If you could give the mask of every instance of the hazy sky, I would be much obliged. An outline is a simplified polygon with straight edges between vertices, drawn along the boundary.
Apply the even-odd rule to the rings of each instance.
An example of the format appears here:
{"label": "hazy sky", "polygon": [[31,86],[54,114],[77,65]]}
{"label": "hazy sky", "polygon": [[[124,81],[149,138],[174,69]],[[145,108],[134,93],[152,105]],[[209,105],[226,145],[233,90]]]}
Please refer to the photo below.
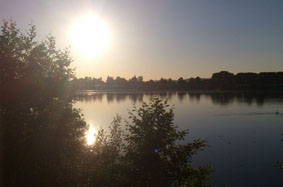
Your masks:
{"label": "hazy sky", "polygon": [[109,27],[111,32],[111,47],[94,59],[90,60],[83,57],[71,46],[71,54],[74,60],[72,66],[76,67],[77,77],[91,76],[93,77],[120,76],[128,78],[134,75],[142,75],[147,79],[156,79],[163,78],[194,77],[198,75],[202,77],[210,77],[212,73],[222,70],[227,70],[235,73],[240,72],[283,71],[283,0],[267,0],[96,0],[90,1],[72,0],[0,0],[0,16],[2,20],[11,18],[16,21],[19,27],[24,30],[30,22],[37,26],[39,41],[50,32],[57,38],[57,47],[62,48],[72,45],[68,36],[72,24],[78,17],[91,12],[101,17]]}

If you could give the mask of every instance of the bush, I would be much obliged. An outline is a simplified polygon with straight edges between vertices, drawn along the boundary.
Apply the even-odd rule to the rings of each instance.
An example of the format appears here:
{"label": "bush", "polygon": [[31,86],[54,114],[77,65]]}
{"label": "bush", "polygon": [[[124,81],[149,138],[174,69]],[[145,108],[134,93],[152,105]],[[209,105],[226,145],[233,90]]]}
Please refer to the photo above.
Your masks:
{"label": "bush", "polygon": [[179,130],[173,123],[174,116],[173,109],[164,100],[164,102],[157,98],[153,98],[149,103],[145,103],[139,108],[134,108],[130,113],[131,122],[126,122],[126,130],[121,130],[121,116],[115,118],[110,129],[110,135],[105,135],[103,130],[98,134],[96,142],[89,153],[90,162],[86,165],[93,165],[94,169],[88,175],[91,179],[91,184],[98,186],[205,186],[210,173],[212,171],[210,166],[194,168],[191,164],[193,155],[195,154],[205,146],[205,141],[199,140],[195,140],[190,143],[184,143],[184,137],[190,133],[186,130]]}

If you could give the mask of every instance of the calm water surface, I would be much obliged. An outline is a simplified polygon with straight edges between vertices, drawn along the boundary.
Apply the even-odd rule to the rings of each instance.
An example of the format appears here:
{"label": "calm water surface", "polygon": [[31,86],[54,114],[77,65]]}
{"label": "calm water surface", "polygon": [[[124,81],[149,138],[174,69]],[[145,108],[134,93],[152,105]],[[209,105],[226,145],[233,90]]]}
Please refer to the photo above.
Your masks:
{"label": "calm water surface", "polygon": [[75,107],[81,109],[84,116],[85,120],[96,128],[108,128],[114,116],[119,114],[126,118],[127,112],[134,105],[138,106],[143,102],[148,101],[150,97],[155,96],[166,99],[175,107],[175,123],[182,129],[190,129],[190,134],[186,141],[198,138],[207,139],[209,146],[203,151],[194,157],[193,164],[196,165],[209,163],[213,166],[214,170],[212,175],[211,184],[218,186],[283,186],[283,171],[272,167],[275,161],[283,161],[283,142],[281,142],[283,130],[283,97],[277,96],[250,95],[236,94],[207,94],[185,93],[172,92],[164,93],[120,93],[83,92],[77,93],[74,98],[75,102]]}

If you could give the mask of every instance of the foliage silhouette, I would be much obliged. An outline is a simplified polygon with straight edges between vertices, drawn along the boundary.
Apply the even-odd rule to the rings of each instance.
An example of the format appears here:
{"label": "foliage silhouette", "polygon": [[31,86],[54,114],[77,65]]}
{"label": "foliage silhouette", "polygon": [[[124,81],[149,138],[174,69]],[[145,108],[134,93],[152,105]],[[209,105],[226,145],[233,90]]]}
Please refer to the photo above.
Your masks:
{"label": "foliage silhouette", "polygon": [[82,139],[85,129],[85,123],[80,116],[79,111],[73,109],[70,96],[69,82],[73,75],[73,71],[69,67],[71,59],[67,50],[60,51],[55,48],[55,38],[49,35],[43,42],[35,42],[36,32],[35,26],[31,26],[27,33],[23,34],[17,29],[16,24],[12,21],[5,21],[1,27],[0,40],[0,113],[1,117],[0,132],[0,143],[1,159],[0,161],[3,186],[73,186],[77,183],[76,176],[76,163],[79,158],[77,156],[81,151],[82,143]]}
{"label": "foliage silhouette", "polygon": [[136,76],[127,80],[125,78],[117,77],[118,78],[108,77],[105,83],[100,77],[98,82],[96,78],[87,77],[78,79],[74,79],[72,82],[72,86],[74,90],[141,90],[176,90],[180,91],[187,90],[221,90],[219,91],[227,90],[236,91],[240,90],[257,91],[265,91],[269,90],[274,91],[283,90],[283,72],[272,72],[250,73],[239,73],[235,75],[232,73],[225,71],[221,71],[213,74],[211,78],[201,79],[200,77],[185,79],[181,76],[178,80],[166,79],[162,78],[159,80],[154,81],[152,80],[147,81],[143,81],[142,75],[137,78]]}
{"label": "foliage silhouette", "polygon": [[122,119],[119,116],[115,118],[110,129],[110,135],[106,135],[103,130],[99,132],[96,142],[89,152],[86,165],[95,167],[91,170],[87,170],[85,175],[90,176],[90,185],[104,186],[205,186],[210,173],[212,170],[210,166],[194,168],[191,164],[191,157],[205,146],[205,141],[199,140],[195,140],[190,143],[182,142],[189,132],[186,130],[179,130],[173,123],[174,116],[173,109],[169,107],[166,101],[162,101],[154,97],[149,103],[143,103],[140,108],[134,108],[129,113],[130,122],[126,122],[126,127],[123,131],[121,123]]}

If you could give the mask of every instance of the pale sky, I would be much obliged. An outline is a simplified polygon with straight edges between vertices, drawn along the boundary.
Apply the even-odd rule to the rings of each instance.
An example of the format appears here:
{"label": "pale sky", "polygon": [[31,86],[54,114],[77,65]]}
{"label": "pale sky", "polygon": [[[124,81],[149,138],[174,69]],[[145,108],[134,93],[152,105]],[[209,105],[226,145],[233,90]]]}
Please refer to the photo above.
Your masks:
{"label": "pale sky", "polygon": [[[182,76],[186,78],[198,76],[203,77],[210,77],[212,73],[223,70],[227,70],[234,73],[241,72],[283,71],[283,1],[279,0],[270,1],[266,0],[134,0],[94,0],[90,1],[66,0],[0,0],[0,16],[1,20],[12,18],[23,31],[31,22],[36,25],[38,33],[38,40],[42,40],[50,32],[56,37],[57,47],[62,48],[70,46],[72,56],[74,60],[72,67],[76,67],[76,73],[78,77],[88,76],[105,78],[109,75],[114,77],[118,76],[129,78],[135,75],[142,75],[146,79],[172,78],[176,79]],[[108,28],[111,36],[109,47],[93,59],[86,58],[75,49],[70,38],[71,27],[78,18],[89,13],[97,14]]]}

